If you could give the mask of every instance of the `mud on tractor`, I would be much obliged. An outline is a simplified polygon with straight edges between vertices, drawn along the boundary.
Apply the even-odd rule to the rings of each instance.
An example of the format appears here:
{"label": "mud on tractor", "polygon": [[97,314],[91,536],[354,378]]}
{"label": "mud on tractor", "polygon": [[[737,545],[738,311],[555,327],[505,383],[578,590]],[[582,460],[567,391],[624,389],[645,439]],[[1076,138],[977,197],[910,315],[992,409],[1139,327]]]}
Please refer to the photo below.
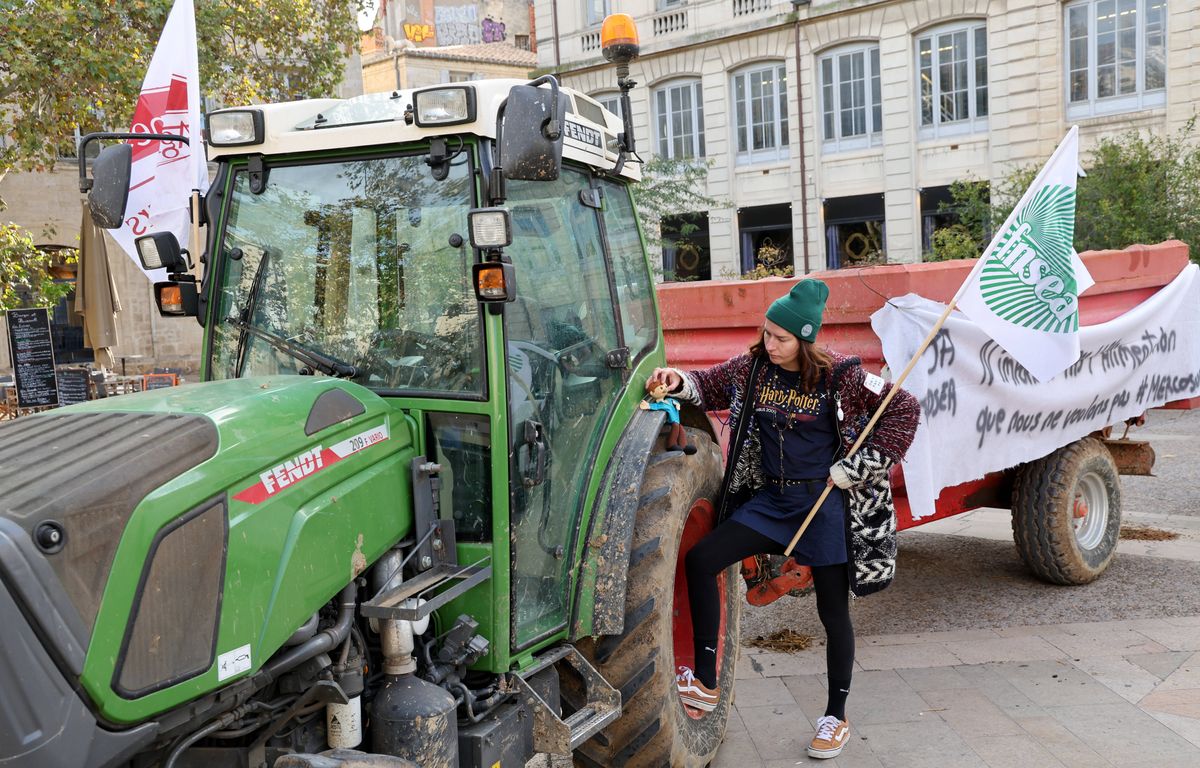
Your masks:
{"label": "mud on tractor", "polygon": [[[637,51],[631,22],[605,34],[623,91],[623,119],[553,80],[473,82],[339,100],[314,100],[222,110],[208,115],[207,151],[217,175],[202,199],[202,277],[196,280],[175,236],[161,233],[138,242],[144,264],[169,272],[154,288],[162,313],[196,318],[204,326],[201,382],[59,409],[0,426],[0,618],[5,628],[0,657],[0,764],[16,766],[405,766],[520,766],[536,753],[573,754],[577,765],[703,766],[716,751],[728,716],[728,695],[712,714],[686,710],[674,693],[675,666],[692,655],[678,553],[710,528],[722,464],[707,421],[697,413],[687,428],[696,456],[665,449],[661,414],[637,409],[647,375],[665,361],[653,282],[630,188],[640,175],[632,143],[627,60]],[[128,182],[128,144],[115,144],[93,164],[92,216],[105,227],[120,223]],[[723,579],[721,681],[729,694],[737,655],[738,604],[732,569]]]}

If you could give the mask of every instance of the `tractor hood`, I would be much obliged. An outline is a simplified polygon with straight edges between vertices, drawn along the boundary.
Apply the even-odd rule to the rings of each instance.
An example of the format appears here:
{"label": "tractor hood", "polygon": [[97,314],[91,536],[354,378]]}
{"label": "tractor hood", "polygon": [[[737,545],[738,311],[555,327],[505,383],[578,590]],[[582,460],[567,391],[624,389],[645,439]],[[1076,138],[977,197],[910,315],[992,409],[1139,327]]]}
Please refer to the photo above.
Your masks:
{"label": "tractor hood", "polygon": [[[356,384],[320,377],[277,376],[200,383],[87,403],[27,417],[0,426],[0,574],[12,585],[20,583],[42,598],[66,596],[68,605],[54,599],[57,614],[46,629],[51,636],[66,631],[65,645],[86,650],[118,547],[127,528],[153,529],[213,498],[230,505],[241,490],[251,503],[270,496],[315,469],[322,456],[311,453],[328,433],[336,439],[362,432],[366,422],[388,434],[388,406],[379,396]],[[82,659],[69,648],[60,658],[77,673]]]}

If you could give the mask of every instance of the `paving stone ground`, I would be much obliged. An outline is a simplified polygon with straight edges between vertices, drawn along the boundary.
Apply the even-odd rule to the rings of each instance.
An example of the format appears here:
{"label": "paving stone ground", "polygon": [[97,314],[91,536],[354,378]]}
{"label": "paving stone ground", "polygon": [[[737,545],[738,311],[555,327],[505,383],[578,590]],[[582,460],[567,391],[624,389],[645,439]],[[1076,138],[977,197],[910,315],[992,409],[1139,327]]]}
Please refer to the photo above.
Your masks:
{"label": "paving stone ground", "polygon": [[[1008,511],[981,509],[902,533],[900,566],[926,582],[899,584],[854,608],[858,631],[855,673],[847,709],[853,736],[836,760],[812,760],[804,752],[825,704],[824,647],[820,644],[793,655],[742,647],[733,711],[723,743],[710,768],[780,768],[798,765],[857,768],[1200,768],[1200,496],[1200,411],[1151,411],[1144,435],[1158,452],[1154,478],[1123,477],[1123,523],[1172,530],[1180,535],[1172,541],[1120,541],[1116,562],[1100,580],[1082,588],[1051,587],[1032,580],[1015,555]],[[743,608],[743,639],[784,626],[822,637],[814,611],[798,611],[781,600],[765,609]],[[528,768],[570,768],[570,758],[540,756]],[[896,626],[923,631],[887,632]]]}
{"label": "paving stone ground", "polygon": [[742,656],[735,694],[735,714],[712,768],[775,768],[798,765],[887,768],[1028,767],[1194,768],[1200,765],[1200,615],[1184,617],[862,637],[848,711],[852,727],[852,740],[838,759],[812,761],[803,750],[824,707],[825,689],[823,647],[794,654],[746,651]]}
{"label": "paving stone ground", "polygon": [[[1166,615],[1104,621],[1005,626],[858,637],[854,680],[847,708],[853,738],[838,759],[819,761],[808,758],[804,750],[825,702],[824,649],[820,644],[799,653],[783,654],[743,648],[735,693],[735,714],[712,768],[777,768],[800,765],[858,768],[1193,768],[1200,766],[1200,587],[1192,586],[1193,615]],[[1176,530],[1181,537],[1169,542],[1122,541],[1118,551],[1121,558],[1153,558],[1200,583],[1200,531],[1195,520],[1131,514],[1129,520]],[[1012,541],[1004,511],[980,510],[921,528],[932,535]]]}

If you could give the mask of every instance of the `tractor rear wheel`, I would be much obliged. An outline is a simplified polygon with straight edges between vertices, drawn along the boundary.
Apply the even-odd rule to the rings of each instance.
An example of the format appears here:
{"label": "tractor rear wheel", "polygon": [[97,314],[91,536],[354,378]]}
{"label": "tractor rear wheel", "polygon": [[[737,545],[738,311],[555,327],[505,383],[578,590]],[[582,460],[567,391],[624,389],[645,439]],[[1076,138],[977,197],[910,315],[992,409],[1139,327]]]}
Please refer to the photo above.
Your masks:
{"label": "tractor rear wheel", "polygon": [[627,577],[624,633],[581,642],[579,648],[622,696],[622,716],[574,753],[577,766],[640,766],[646,768],[700,768],[710,762],[722,740],[731,708],[739,638],[740,601],[736,565],[723,572],[719,581],[721,616],[718,657],[719,705],[710,713],[683,706],[675,690],[676,664],[693,665],[692,631],[683,559],[692,546],[715,527],[715,503],[722,475],[719,449],[705,433],[688,428],[687,440],[699,450],[692,456],[666,449],[660,437],[643,476]]}
{"label": "tractor rear wheel", "polygon": [[1118,543],[1121,515],[1120,479],[1114,459],[1101,441],[1089,437],[1074,442],[1019,469],[1014,484],[1012,513],[1014,540],[1022,560],[1037,577],[1054,584],[1077,585],[1088,583],[1099,577],[1112,561]]}

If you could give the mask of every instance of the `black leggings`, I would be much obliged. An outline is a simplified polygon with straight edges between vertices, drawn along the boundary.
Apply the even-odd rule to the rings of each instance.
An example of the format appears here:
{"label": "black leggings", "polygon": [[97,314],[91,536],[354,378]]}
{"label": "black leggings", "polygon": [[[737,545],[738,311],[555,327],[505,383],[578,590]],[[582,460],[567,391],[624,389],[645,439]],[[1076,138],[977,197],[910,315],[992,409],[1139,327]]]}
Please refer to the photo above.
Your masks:
{"label": "black leggings", "polygon": [[[722,571],[745,558],[757,554],[783,554],[785,546],[737,522],[727,520],[694,546],[685,558],[689,597],[696,653],[696,677],[707,686],[716,687],[715,650],[719,633],[720,612],[717,579]],[[831,694],[837,689],[849,689],[854,659],[854,634],[849,612],[849,586],[847,564],[812,567],[818,614],[827,634],[827,668]]]}

